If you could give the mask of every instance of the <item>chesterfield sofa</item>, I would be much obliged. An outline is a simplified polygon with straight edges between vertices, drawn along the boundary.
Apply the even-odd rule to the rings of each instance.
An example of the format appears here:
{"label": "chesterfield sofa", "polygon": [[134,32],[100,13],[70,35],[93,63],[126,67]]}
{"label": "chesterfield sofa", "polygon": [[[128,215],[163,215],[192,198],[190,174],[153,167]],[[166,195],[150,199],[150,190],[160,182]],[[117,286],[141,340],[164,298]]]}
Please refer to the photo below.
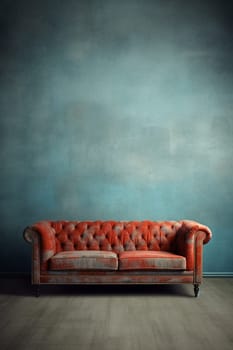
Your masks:
{"label": "chesterfield sofa", "polygon": [[194,294],[197,298],[202,278],[202,261],[203,247],[211,238],[212,234],[209,228],[197,222],[188,220],[179,221],[66,221],[41,221],[26,228],[23,234],[26,241],[32,243],[32,284],[36,286],[36,295],[39,296],[39,287],[43,284],[176,284],[183,283],[194,284]]}

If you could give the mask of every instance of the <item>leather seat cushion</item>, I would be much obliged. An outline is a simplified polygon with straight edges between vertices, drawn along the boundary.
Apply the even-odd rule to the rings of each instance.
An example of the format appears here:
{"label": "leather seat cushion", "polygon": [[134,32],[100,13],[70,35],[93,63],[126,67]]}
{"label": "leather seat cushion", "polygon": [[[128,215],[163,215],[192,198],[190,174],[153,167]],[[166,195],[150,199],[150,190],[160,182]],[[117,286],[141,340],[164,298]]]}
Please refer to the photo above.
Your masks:
{"label": "leather seat cushion", "polygon": [[50,260],[50,270],[91,270],[118,270],[118,259],[116,253],[109,251],[82,250],[78,251],[65,251],[55,254]]}
{"label": "leather seat cushion", "polygon": [[185,257],[174,254],[169,252],[163,251],[143,251],[137,250],[139,251],[124,251],[119,254],[119,270],[144,270],[148,269],[165,270],[186,270],[186,261]]}

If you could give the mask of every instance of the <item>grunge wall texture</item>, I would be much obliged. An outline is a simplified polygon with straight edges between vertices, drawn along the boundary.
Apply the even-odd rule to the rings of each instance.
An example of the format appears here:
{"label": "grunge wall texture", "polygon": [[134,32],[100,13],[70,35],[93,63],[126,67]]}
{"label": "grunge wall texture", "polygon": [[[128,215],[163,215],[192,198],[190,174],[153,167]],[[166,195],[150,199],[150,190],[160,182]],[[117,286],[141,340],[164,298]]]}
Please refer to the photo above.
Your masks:
{"label": "grunge wall texture", "polygon": [[148,219],[152,220],[193,219],[209,226],[213,232],[213,239],[204,249],[204,271],[212,273],[233,272],[233,222],[233,75],[232,8],[231,1],[175,1],[120,0],[72,1],[3,1],[0,6],[0,165],[0,214],[1,220],[0,231],[2,248],[0,259],[0,271],[5,272],[30,272],[30,247],[22,240],[23,227],[43,219],[91,220],[100,219],[133,220]]}

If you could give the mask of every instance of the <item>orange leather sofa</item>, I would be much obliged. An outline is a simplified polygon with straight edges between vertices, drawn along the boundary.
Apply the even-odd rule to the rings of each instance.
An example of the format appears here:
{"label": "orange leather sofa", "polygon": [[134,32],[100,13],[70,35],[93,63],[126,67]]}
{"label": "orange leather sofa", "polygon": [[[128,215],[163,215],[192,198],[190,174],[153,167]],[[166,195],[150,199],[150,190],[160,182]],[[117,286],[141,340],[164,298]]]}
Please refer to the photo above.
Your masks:
{"label": "orange leather sofa", "polygon": [[202,261],[203,245],[211,239],[212,233],[208,227],[191,220],[182,220],[178,221],[47,221],[42,221],[34,224],[24,230],[24,239],[32,244],[32,284],[36,286],[36,293],[39,297],[39,285],[44,284],[169,284],[188,283],[194,285],[194,293],[197,297],[202,279]]}

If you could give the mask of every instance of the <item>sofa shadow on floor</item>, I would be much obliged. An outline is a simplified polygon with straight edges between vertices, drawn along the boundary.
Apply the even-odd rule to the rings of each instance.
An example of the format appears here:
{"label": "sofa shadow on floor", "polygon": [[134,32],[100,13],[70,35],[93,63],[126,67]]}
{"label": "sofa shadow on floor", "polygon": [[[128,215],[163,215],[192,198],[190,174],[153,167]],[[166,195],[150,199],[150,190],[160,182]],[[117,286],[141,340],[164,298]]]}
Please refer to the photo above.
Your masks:
{"label": "sofa shadow on floor", "polygon": [[[75,296],[87,295],[91,296],[104,295],[117,295],[130,296],[135,295],[139,296],[148,295],[173,297],[194,297],[192,285],[186,285],[180,284],[174,285],[158,284],[156,285],[41,285],[40,288],[41,293],[39,297],[48,296]],[[34,286],[31,285],[30,276],[26,276],[22,277],[0,277],[0,295],[34,296],[35,292]]]}

